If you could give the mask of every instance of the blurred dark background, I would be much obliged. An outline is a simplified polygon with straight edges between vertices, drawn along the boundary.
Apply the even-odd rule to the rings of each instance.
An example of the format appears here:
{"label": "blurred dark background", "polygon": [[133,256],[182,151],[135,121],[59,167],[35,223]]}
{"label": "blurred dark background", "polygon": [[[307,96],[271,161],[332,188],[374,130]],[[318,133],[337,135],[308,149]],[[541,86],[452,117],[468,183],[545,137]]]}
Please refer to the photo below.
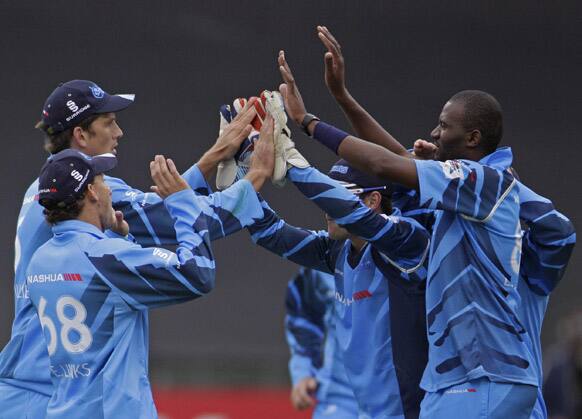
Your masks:
{"label": "blurred dark background", "polygon": [[[514,147],[515,165],[523,181],[550,199],[581,228],[580,120],[582,116],[580,69],[582,62],[582,14],[578,1],[509,1],[394,2],[290,1],[217,2],[201,1],[35,1],[0,1],[0,68],[3,159],[0,246],[0,347],[8,340],[13,313],[13,244],[17,215],[25,189],[35,177],[46,156],[42,149],[42,135],[33,129],[45,99],[58,82],[79,78],[94,80],[109,92],[137,94],[135,105],[117,116],[125,133],[119,148],[120,165],[114,173],[136,188],[149,188],[148,162],[156,152],[172,156],[183,170],[196,161],[217,137],[219,105],[239,96],[255,95],[264,88],[276,88],[280,80],[276,64],[277,51],[284,48],[309,110],[345,129],[349,128],[323,84],[323,48],[315,34],[315,25],[326,24],[341,42],[346,59],[348,87],[376,118],[407,146],[417,138],[427,138],[445,101],[457,91],[470,88],[489,91],[499,99],[505,111],[505,144]],[[296,267],[254,246],[245,231],[215,244],[218,270],[216,290],[204,300],[151,312],[151,368],[154,383],[285,385],[288,353],[283,334],[284,289]],[[545,347],[555,342],[558,320],[580,304],[582,262],[577,248],[562,283],[552,297],[543,335]],[[324,227],[321,213],[291,186],[281,190],[268,186],[264,194],[275,209],[291,223],[316,229]],[[294,129],[296,142],[308,160],[326,171],[335,157]]]}

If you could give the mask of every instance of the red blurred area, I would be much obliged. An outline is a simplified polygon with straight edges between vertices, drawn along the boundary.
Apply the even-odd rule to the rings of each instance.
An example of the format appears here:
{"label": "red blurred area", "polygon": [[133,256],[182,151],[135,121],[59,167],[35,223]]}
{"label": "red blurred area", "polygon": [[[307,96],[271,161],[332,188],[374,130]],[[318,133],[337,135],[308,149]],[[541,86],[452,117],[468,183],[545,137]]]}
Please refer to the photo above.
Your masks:
{"label": "red blurred area", "polygon": [[306,419],[311,417],[311,411],[298,412],[293,409],[289,400],[290,389],[196,389],[180,387],[176,388],[154,388],[154,398],[160,419]]}

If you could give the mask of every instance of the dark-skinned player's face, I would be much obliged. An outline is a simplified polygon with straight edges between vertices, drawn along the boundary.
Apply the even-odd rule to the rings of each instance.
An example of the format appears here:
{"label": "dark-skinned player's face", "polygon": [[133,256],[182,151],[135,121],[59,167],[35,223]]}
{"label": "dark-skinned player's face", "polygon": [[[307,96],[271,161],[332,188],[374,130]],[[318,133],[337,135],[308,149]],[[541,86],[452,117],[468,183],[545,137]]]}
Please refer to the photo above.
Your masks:
{"label": "dark-skinned player's face", "polygon": [[466,141],[468,133],[463,125],[464,115],[464,106],[457,102],[452,102],[448,101],[444,106],[439,117],[438,123],[431,133],[431,137],[435,145],[438,147],[435,155],[435,159],[441,161],[464,158],[466,146]]}

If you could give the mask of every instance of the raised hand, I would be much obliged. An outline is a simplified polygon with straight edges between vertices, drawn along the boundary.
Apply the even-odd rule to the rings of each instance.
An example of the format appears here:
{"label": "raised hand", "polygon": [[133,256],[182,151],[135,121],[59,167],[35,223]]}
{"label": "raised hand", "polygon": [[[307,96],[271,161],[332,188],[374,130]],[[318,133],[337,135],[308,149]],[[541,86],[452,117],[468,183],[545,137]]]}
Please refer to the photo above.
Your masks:
{"label": "raised hand", "polygon": [[307,112],[302,98],[290,68],[286,60],[284,51],[280,51],[278,57],[279,70],[283,79],[284,83],[279,86],[279,91],[283,97],[287,113],[297,124],[301,124],[302,121]]}
{"label": "raised hand", "polygon": [[269,113],[264,120],[262,126],[258,140],[254,144],[254,150],[251,159],[251,164],[250,169],[245,178],[251,182],[256,191],[259,191],[266,180],[273,175],[275,155],[274,146],[274,122],[272,117]]}
{"label": "raised hand", "polygon": [[254,104],[255,105],[256,98],[252,98],[247,101],[245,105],[235,118],[227,125],[222,129],[220,134],[211,150],[214,151],[218,154],[219,160],[225,160],[233,157],[239,149],[242,143],[250,134],[252,130],[252,126],[251,123],[257,114]]}
{"label": "raised hand", "polygon": [[321,41],[327,49],[327,51],[324,56],[325,68],[325,82],[330,92],[336,99],[344,96],[348,93],[345,84],[345,64],[340,44],[325,26],[317,26],[318,36]]}
{"label": "raised hand", "polygon": [[163,200],[174,193],[190,188],[186,181],[182,178],[175,165],[171,159],[167,159],[162,155],[156,155],[154,159],[150,164],[150,170],[152,179],[156,186],[151,186],[151,190],[159,195]]}

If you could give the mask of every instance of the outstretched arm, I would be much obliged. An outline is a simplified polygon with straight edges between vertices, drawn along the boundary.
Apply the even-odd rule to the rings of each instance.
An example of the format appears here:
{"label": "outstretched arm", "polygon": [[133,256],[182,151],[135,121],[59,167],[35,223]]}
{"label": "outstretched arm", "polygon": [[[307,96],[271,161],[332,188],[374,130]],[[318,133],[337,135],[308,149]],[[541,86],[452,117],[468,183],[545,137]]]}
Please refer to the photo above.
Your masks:
{"label": "outstretched arm", "polygon": [[318,26],[317,29],[319,38],[328,51],[324,54],[325,72],[325,82],[331,94],[338,104],[349,121],[355,132],[359,137],[388,149],[395,153],[404,157],[410,157],[410,155],[404,147],[389,133],[365,110],[349,92],[346,86],[345,79],[345,61],[342,53],[340,44],[326,26]]}
{"label": "outstretched arm", "polygon": [[421,266],[428,252],[429,237],[427,231],[417,223],[410,219],[403,217],[377,213],[367,206],[356,196],[335,180],[313,168],[309,167],[304,169],[292,168],[288,171],[288,177],[303,194],[339,224],[351,233],[373,244],[374,247],[392,260],[397,261],[400,269],[412,272]]}
{"label": "outstretched arm", "polygon": [[[364,172],[371,173],[377,176],[382,177],[414,189],[418,189],[418,178],[415,165],[412,159],[397,154],[383,147],[352,136],[345,132],[323,122],[314,120],[308,125],[307,129],[311,136],[329,148],[341,157],[345,159],[354,167]],[[279,68],[284,82],[280,87],[280,91],[283,96],[287,112],[291,118],[300,124],[307,112],[302,98],[283,51],[278,56]]]}

